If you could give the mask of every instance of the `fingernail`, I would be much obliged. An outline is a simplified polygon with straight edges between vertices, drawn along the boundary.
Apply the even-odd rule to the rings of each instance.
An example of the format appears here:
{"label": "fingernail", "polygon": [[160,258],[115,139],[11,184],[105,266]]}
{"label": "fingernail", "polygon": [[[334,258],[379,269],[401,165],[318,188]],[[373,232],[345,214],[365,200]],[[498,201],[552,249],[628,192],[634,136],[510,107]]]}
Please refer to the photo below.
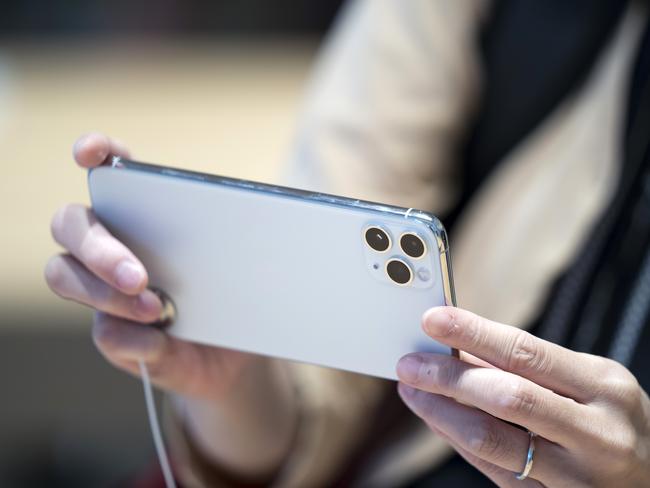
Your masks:
{"label": "fingernail", "polygon": [[143,268],[129,260],[125,260],[119,263],[115,271],[115,280],[119,288],[126,290],[132,290],[137,289],[145,278],[145,274]]}
{"label": "fingernail", "polygon": [[423,328],[429,335],[436,336],[444,336],[448,334],[453,324],[453,317],[448,311],[447,307],[435,307],[426,312],[423,318]]}
{"label": "fingernail", "polygon": [[157,295],[150,290],[144,290],[137,298],[135,304],[135,310],[137,315],[143,318],[152,320],[157,320],[162,312],[162,305],[160,300]]}
{"label": "fingernail", "polygon": [[422,357],[412,354],[401,358],[397,365],[397,373],[399,378],[403,381],[410,383],[415,383],[418,379],[420,370],[422,363]]}

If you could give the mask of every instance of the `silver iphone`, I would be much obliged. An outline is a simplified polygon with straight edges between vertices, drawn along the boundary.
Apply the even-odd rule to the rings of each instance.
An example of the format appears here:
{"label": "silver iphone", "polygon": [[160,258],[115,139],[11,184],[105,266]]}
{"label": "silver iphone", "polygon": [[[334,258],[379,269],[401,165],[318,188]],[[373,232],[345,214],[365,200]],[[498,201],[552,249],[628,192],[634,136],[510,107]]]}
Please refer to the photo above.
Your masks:
{"label": "silver iphone", "polygon": [[93,208],[99,219],[142,260],[150,275],[150,286],[163,290],[175,304],[176,315],[168,333],[185,340],[335,368],[396,380],[395,366],[399,358],[408,352],[423,351],[450,354],[457,352],[427,337],[421,329],[421,316],[429,307],[455,304],[448,242],[445,230],[437,218],[425,212],[306,191],[168,168],[114,158],[113,164],[95,168],[89,172],[89,185]]}

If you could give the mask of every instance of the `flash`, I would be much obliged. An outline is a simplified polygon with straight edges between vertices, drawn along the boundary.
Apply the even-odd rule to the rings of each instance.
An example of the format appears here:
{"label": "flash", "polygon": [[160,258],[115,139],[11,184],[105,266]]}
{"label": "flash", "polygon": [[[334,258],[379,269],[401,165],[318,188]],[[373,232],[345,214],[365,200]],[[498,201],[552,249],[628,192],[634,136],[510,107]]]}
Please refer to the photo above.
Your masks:
{"label": "flash", "polygon": [[418,269],[416,274],[417,274],[418,279],[422,281],[429,281],[430,277],[431,277],[430,272],[428,269],[424,268],[419,268],[421,269]]}

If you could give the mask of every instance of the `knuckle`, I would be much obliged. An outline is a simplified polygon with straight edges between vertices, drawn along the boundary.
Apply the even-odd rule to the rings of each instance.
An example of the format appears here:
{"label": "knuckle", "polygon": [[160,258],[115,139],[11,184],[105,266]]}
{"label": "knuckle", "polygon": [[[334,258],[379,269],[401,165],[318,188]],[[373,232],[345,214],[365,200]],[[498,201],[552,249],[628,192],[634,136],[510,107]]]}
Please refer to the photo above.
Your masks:
{"label": "knuckle", "polygon": [[[442,361],[437,365],[435,373],[435,382],[440,386],[442,390],[448,392],[453,389],[457,383],[459,373],[458,362],[449,357],[449,360]],[[431,369],[425,367],[425,371],[420,374],[429,376]]]}
{"label": "knuckle", "polygon": [[508,359],[507,366],[510,371],[518,371],[523,372],[536,371],[545,372],[548,368],[548,363],[547,356],[544,350],[538,343],[535,337],[525,331],[517,334],[512,343],[511,350]]}
{"label": "knuckle", "polygon": [[632,463],[637,457],[639,452],[640,436],[636,429],[632,428],[628,428],[623,430],[618,443],[617,449],[620,458],[625,464]]}
{"label": "knuckle", "polygon": [[615,435],[608,438],[603,444],[603,452],[607,452],[607,460],[612,471],[618,473],[625,473],[640,462],[640,454],[639,445],[640,441],[638,432],[633,427],[623,428],[619,427]]}
{"label": "knuckle", "polygon": [[635,409],[642,403],[642,391],[637,379],[629,370],[619,363],[610,359],[602,358],[604,367],[601,382],[601,394],[604,398],[613,403],[621,406],[627,409]]}
{"label": "knuckle", "polygon": [[525,385],[520,382],[516,382],[510,387],[511,392],[505,395],[501,403],[501,407],[507,416],[510,417],[518,418],[522,416],[529,416],[533,414],[537,408],[538,401],[535,394]]}
{"label": "knuckle", "polygon": [[[482,341],[482,337],[480,333],[481,329],[481,322],[482,318],[474,314],[469,314],[466,320],[465,327],[461,327],[455,326],[457,333],[462,333],[463,337],[463,342],[474,348],[480,347]],[[457,319],[454,317],[451,323],[456,324]]]}
{"label": "knuckle", "polygon": [[486,418],[471,428],[469,435],[468,443],[469,451],[481,458],[491,460],[500,459],[503,449],[503,437],[500,431],[496,428],[495,424]]}

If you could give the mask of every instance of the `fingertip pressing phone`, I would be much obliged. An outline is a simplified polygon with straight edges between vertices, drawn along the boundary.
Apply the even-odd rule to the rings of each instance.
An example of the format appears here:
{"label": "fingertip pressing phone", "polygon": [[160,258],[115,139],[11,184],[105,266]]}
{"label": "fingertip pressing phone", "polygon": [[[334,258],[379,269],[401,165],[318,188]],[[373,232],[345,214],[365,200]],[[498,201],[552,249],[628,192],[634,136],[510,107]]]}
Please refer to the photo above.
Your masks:
{"label": "fingertip pressing phone", "polygon": [[102,223],[137,255],[149,272],[150,286],[163,290],[173,301],[177,312],[168,333],[185,340],[396,380],[395,365],[400,357],[410,352],[431,352],[457,355],[456,351],[427,337],[420,327],[422,313],[433,306],[455,304],[449,249],[445,230],[437,218],[425,212],[301,190],[147,164],[115,157],[112,164],[90,170],[88,180],[93,210]]}

